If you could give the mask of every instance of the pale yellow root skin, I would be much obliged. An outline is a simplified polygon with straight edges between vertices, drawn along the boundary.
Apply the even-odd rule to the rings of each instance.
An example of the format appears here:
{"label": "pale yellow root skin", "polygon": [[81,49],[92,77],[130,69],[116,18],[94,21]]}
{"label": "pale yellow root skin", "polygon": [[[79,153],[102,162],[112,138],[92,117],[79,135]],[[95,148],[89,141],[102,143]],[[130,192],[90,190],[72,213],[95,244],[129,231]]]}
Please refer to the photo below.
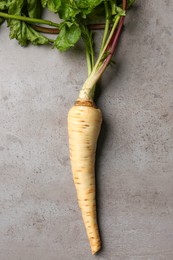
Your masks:
{"label": "pale yellow root skin", "polygon": [[94,254],[100,250],[101,244],[98,227],[96,213],[95,188],[95,156],[97,141],[99,135],[102,119],[102,115],[100,110],[96,108],[92,107],[84,106],[73,106],[70,110],[68,116],[68,129],[69,137],[70,155],[73,177],[77,192],[79,206],[81,210],[83,219],[87,233],[90,243],[92,254]]}

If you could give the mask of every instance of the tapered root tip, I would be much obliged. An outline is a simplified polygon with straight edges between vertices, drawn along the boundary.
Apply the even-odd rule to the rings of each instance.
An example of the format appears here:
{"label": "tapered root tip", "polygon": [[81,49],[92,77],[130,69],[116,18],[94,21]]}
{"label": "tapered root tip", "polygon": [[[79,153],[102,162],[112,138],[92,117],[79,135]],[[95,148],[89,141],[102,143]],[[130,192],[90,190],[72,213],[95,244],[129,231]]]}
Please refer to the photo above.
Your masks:
{"label": "tapered root tip", "polygon": [[99,244],[91,247],[92,255],[93,255],[97,254],[100,250],[101,249],[101,245],[99,242]]}

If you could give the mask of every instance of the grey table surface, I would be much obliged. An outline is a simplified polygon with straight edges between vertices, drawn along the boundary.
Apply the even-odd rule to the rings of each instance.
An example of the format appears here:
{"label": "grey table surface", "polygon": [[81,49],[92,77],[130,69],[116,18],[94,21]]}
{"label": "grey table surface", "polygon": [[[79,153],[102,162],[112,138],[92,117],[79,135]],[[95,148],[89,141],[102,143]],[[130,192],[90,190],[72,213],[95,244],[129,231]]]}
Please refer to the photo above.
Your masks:
{"label": "grey table surface", "polygon": [[99,84],[100,94],[97,103],[103,112],[104,120],[98,146],[96,167],[98,212],[99,222],[103,244],[103,250],[96,256],[91,256],[90,250],[78,206],[70,168],[67,133],[67,114],[78,94],[79,90],[87,75],[86,69],[85,56],[81,48],[77,48],[67,53],[60,53],[56,50],[48,47],[40,47],[30,46],[22,49],[15,40],[10,41],[8,37],[8,28],[4,24],[0,29],[0,56],[1,60],[0,71],[0,260],[88,260],[92,259],[107,260],[173,260],[173,254],[173,1],[167,0],[159,0],[147,1],[140,0],[128,14],[125,27],[118,50],[115,57],[116,64],[107,70]]}

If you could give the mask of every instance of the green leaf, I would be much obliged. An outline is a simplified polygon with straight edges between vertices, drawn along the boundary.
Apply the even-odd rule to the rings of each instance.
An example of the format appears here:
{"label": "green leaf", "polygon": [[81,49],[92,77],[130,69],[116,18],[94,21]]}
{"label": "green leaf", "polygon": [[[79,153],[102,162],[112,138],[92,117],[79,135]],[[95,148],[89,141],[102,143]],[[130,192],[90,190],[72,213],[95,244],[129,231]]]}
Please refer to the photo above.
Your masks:
{"label": "green leaf", "polygon": [[116,14],[121,16],[125,16],[126,14],[125,10],[124,10],[121,8],[117,6],[116,9]]}
{"label": "green leaf", "polygon": [[12,0],[9,6],[9,14],[20,15],[23,7],[25,3],[25,0]]}
{"label": "green leaf", "polygon": [[79,13],[81,17],[85,18],[87,14],[91,13],[94,8],[104,2],[104,0],[41,0],[41,1],[43,8],[47,7],[50,11],[54,12],[58,12],[58,13],[61,19],[68,20],[74,19]]}
{"label": "green leaf", "polygon": [[7,10],[9,7],[9,5],[11,1],[9,0],[3,1],[5,0],[0,0],[0,10]]}
{"label": "green leaf", "polygon": [[59,13],[60,17],[61,18],[65,20],[69,20],[74,19],[78,16],[80,15],[81,18],[86,18],[86,15],[90,14],[94,9],[96,7],[100,5],[105,0],[74,0],[68,1],[70,0],[64,0],[59,9]]}
{"label": "green leaf", "polygon": [[11,29],[10,34],[10,38],[12,39],[16,38],[21,46],[26,46],[30,41],[33,45],[48,44],[49,42],[49,40],[44,36],[38,32],[34,30],[31,26],[22,21],[23,22],[18,21],[14,21],[16,22],[10,25]]}
{"label": "green leaf", "polygon": [[91,0],[76,0],[76,2],[75,0],[76,4],[81,11],[83,8],[83,12],[85,12],[87,14],[91,12],[92,10],[103,2],[105,1],[103,0],[93,0],[95,1]]}
{"label": "green leaf", "polygon": [[44,9],[46,7],[51,11],[56,13],[57,12],[58,12],[60,5],[61,7],[62,1],[63,0],[41,0],[41,3]]}
{"label": "green leaf", "polygon": [[27,40],[31,42],[34,45],[39,45],[48,44],[49,42],[48,38],[47,38],[33,29],[31,26],[25,24],[26,26],[26,36]]}
{"label": "green leaf", "polygon": [[27,9],[29,17],[35,18],[39,18],[41,14],[41,3],[40,1],[32,0],[27,0]]}
{"label": "green leaf", "polygon": [[[9,21],[8,19],[8,24],[10,28],[10,39],[16,38],[17,39],[23,38],[19,35],[21,35],[20,31],[22,31],[22,22],[21,22],[17,20],[10,19]],[[16,15],[21,15],[22,9],[24,5],[24,0],[12,0],[8,10],[9,14]],[[26,45],[24,42],[22,45]]]}
{"label": "green leaf", "polygon": [[73,47],[80,38],[81,34],[81,30],[79,26],[79,25],[68,22],[69,23],[63,22],[61,25],[61,29],[59,34],[55,41],[55,42],[54,46],[61,51],[65,51],[69,49],[71,47]]}
{"label": "green leaf", "polygon": [[[44,36],[38,32],[33,29],[28,23],[27,25],[24,21],[14,20],[16,19],[11,19],[7,21],[10,28],[10,38],[12,39],[16,38],[18,41],[20,45],[25,46],[30,42],[35,45],[38,44],[48,44],[49,40]],[[25,6],[26,2],[25,0],[12,0],[10,5],[9,8],[9,13],[15,15],[21,15],[22,11]],[[31,17],[37,15],[39,15],[38,4],[39,1],[27,0],[28,5],[29,9],[28,12]]]}
{"label": "green leaf", "polygon": [[64,20],[71,20],[75,18],[80,12],[80,11],[77,6],[75,2],[73,1],[64,0],[63,5],[61,5],[61,6],[58,13],[59,13],[60,18]]}

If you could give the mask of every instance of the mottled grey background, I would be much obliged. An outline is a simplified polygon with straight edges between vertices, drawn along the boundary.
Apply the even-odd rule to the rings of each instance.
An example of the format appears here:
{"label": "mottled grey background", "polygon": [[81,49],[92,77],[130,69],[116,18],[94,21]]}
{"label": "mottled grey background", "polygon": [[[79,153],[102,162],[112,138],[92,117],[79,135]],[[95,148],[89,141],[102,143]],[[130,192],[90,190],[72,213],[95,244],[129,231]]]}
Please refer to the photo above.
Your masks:
{"label": "mottled grey background", "polygon": [[8,30],[4,24],[0,30],[0,55],[1,59],[0,70],[0,260],[89,260],[94,259],[103,260],[173,260],[173,254],[173,2],[169,0],[160,0],[146,1],[140,0],[128,14],[125,27],[117,53],[115,57],[116,63],[113,67],[109,68],[100,82],[101,93],[98,99],[98,105],[103,110],[104,121],[98,147],[97,164],[98,214],[103,246],[103,250],[96,256],[91,256],[90,249],[76,201],[76,195],[71,174],[68,150],[67,129],[67,112],[72,105],[87,75],[84,53],[80,47],[63,55],[48,47],[35,47],[21,48],[15,40],[9,41]]}

